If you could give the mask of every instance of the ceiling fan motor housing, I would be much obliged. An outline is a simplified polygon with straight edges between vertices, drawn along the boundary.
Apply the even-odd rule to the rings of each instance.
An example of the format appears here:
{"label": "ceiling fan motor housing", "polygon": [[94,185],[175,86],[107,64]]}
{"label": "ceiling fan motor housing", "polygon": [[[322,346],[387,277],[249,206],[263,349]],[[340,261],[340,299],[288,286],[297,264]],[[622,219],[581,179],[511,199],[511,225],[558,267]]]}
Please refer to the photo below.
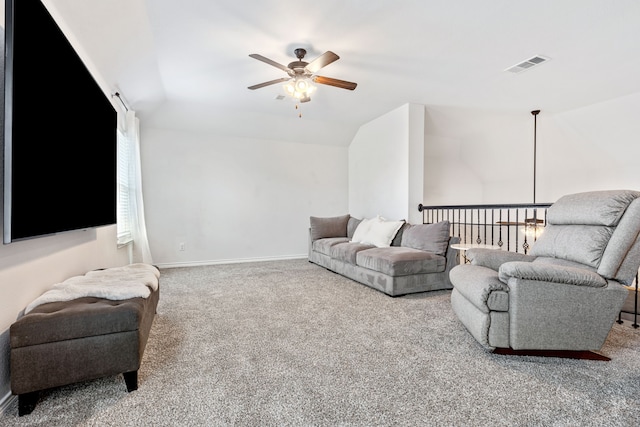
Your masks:
{"label": "ceiling fan motor housing", "polygon": [[295,61],[288,64],[288,68],[289,68],[294,71],[295,74],[300,74],[305,72],[304,68],[308,65],[308,63],[304,61]]}

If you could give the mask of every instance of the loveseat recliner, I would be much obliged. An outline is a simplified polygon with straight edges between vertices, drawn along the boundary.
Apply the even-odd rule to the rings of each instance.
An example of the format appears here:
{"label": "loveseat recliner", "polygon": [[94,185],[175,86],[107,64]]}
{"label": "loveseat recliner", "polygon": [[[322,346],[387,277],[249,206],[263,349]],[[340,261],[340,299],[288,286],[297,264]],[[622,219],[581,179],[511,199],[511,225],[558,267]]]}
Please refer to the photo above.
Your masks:
{"label": "loveseat recliner", "polygon": [[479,343],[496,353],[546,355],[562,357],[580,357],[609,360],[606,356],[595,353],[604,343],[628,293],[626,286],[632,283],[640,266],[640,192],[627,190],[615,190],[580,193],[563,196],[548,209],[546,229],[533,245],[528,255],[492,249],[471,249],[465,254],[470,263],[454,267],[449,274],[452,284],[451,305],[457,317]]}

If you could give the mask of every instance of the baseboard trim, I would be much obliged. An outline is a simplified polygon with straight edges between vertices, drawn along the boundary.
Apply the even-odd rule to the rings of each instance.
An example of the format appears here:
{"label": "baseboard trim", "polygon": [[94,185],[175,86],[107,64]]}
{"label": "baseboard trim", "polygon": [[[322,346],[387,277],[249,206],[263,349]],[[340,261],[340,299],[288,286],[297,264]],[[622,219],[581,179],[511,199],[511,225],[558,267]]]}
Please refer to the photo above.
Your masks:
{"label": "baseboard trim", "polygon": [[6,409],[18,398],[18,396],[14,395],[10,392],[9,392],[1,399],[0,400],[0,413],[5,413]]}
{"label": "baseboard trim", "polygon": [[169,263],[153,263],[159,268],[193,267],[198,266],[216,265],[227,264],[244,263],[255,262],[278,261],[285,260],[304,259],[308,258],[308,254],[304,254],[285,256],[267,257],[247,258],[231,259],[200,261],[193,261]]}

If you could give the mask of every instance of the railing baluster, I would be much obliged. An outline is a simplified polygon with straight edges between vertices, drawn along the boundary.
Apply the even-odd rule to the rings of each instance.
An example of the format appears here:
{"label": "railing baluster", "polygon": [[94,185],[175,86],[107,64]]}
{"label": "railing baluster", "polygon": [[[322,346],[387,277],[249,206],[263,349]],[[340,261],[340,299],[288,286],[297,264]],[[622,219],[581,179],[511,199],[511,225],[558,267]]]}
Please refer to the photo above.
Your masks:
{"label": "railing baluster", "polygon": [[[451,224],[450,233],[457,236],[462,243],[497,245],[503,249],[506,241],[506,250],[511,251],[528,253],[532,242],[536,241],[540,231],[539,227],[545,228],[547,218],[547,211],[551,204],[503,204],[501,205],[473,205],[419,206],[423,217],[423,223],[433,223],[448,220]],[[520,246],[520,226],[524,232],[522,247]],[[538,221],[538,214],[540,210],[542,219]]]}

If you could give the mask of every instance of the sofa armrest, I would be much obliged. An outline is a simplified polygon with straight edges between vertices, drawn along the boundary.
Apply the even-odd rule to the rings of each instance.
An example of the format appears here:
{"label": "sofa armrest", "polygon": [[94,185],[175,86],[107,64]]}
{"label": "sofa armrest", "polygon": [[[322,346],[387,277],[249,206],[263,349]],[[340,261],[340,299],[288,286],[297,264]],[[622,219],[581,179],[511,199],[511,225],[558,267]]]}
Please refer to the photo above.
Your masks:
{"label": "sofa armrest", "polygon": [[498,271],[500,267],[503,263],[515,261],[526,262],[534,261],[536,257],[528,255],[496,249],[478,248],[472,248],[467,250],[465,255],[472,265],[476,265],[486,267]]}
{"label": "sofa armrest", "polygon": [[509,279],[513,278],[563,284],[598,288],[607,286],[607,280],[595,272],[585,269],[567,266],[534,263],[528,262],[514,261],[502,264],[499,269],[499,278],[503,283],[508,283]]}

